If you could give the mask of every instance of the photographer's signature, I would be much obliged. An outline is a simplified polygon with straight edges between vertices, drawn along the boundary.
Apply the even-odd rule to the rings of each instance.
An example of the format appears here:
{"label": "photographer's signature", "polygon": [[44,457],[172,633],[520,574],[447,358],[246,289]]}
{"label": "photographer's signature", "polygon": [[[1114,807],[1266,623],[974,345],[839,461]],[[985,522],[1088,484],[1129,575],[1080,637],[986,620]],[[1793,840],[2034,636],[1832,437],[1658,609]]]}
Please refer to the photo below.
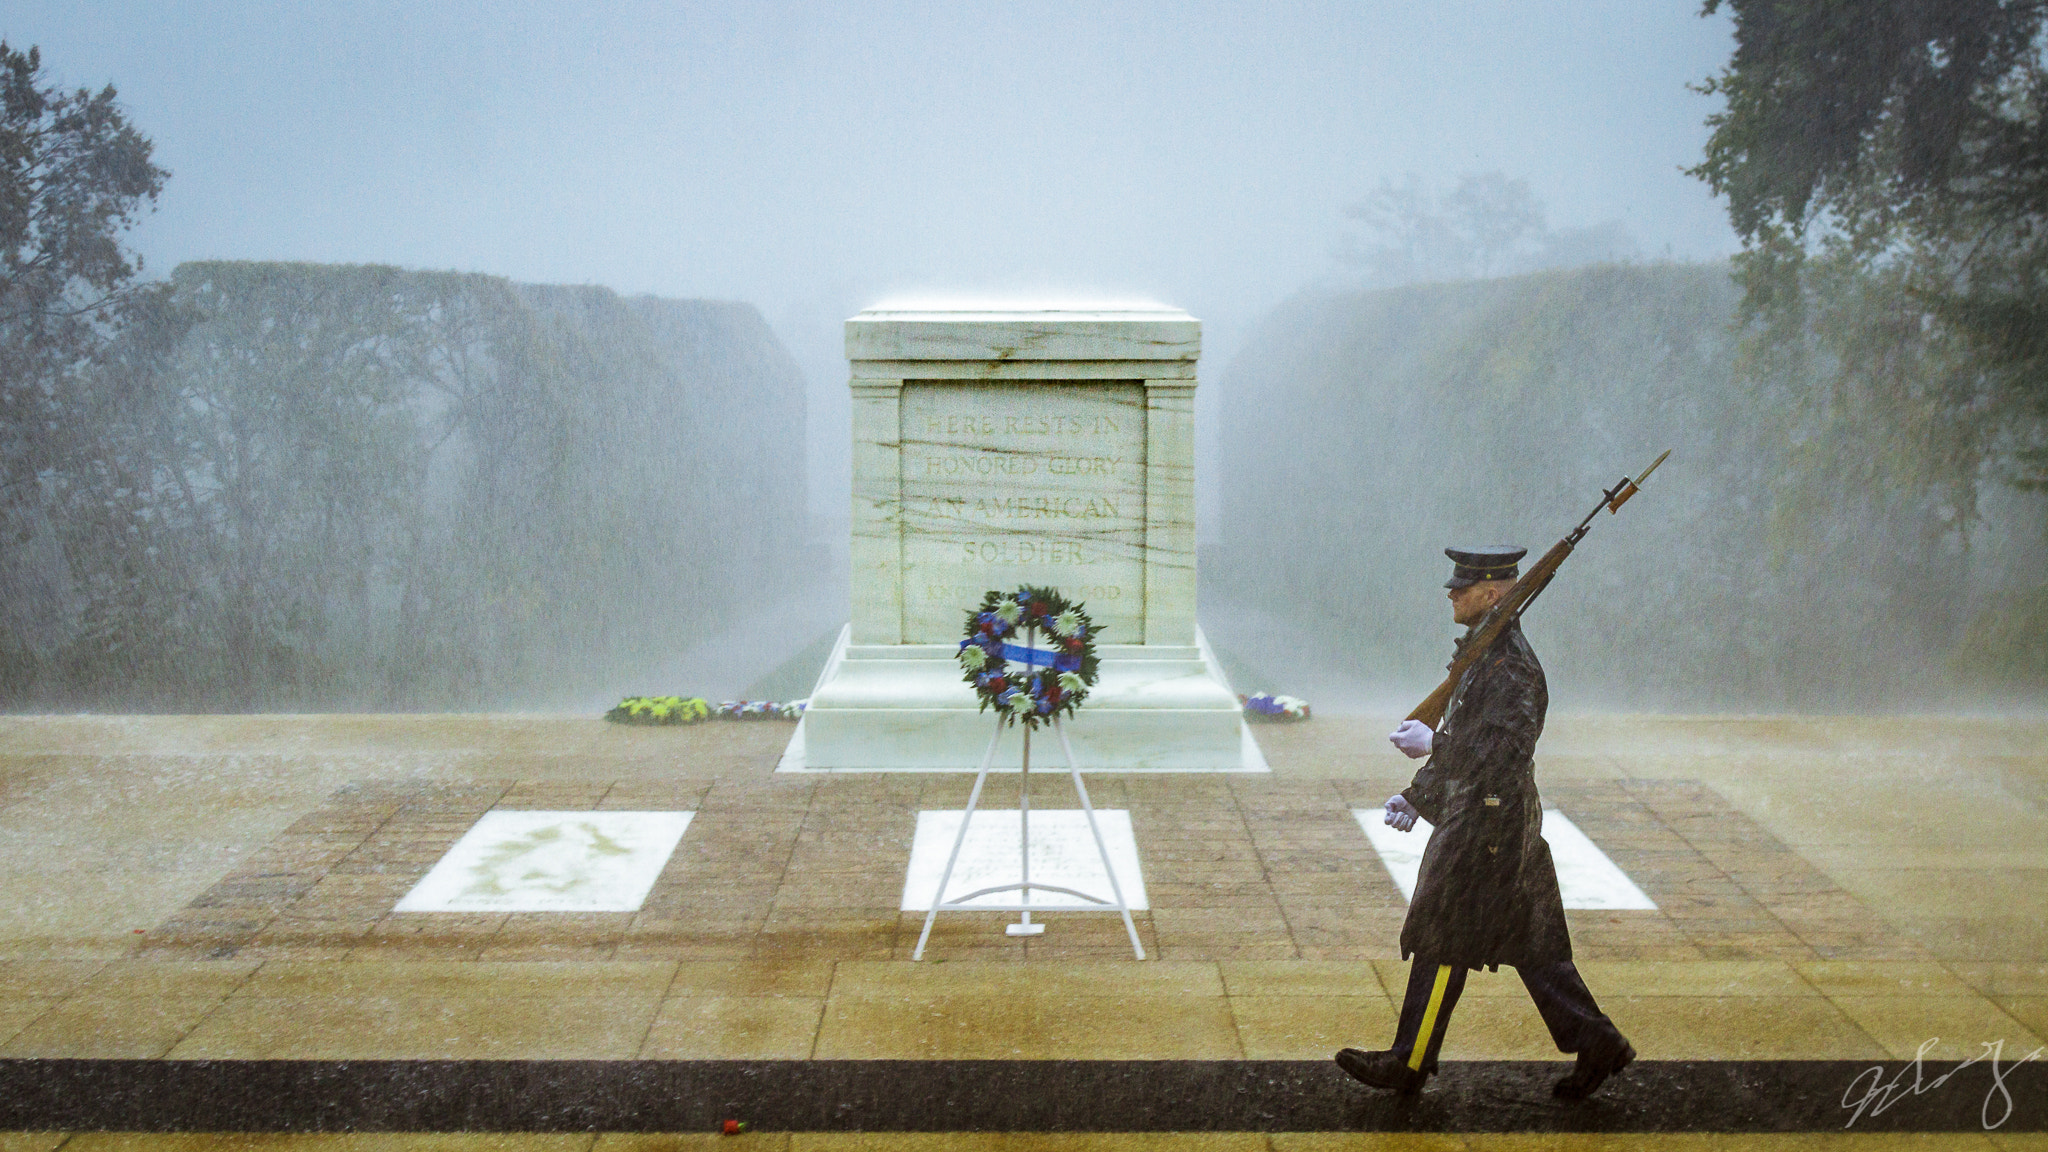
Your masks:
{"label": "photographer's signature", "polygon": [[[1886,1082],[1883,1066],[1874,1066],[1857,1076],[1843,1096],[1842,1107],[1855,1109],[1845,1128],[1849,1127],[1867,1113],[1874,1116],[1884,1111],[1899,1100],[1935,1089],[1965,1068],[1988,1060],[1993,1083],[1981,1107],[1980,1118],[1986,1130],[1997,1128],[2009,1117],[2012,1110],[2012,1099],[2005,1085],[2005,1078],[2014,1068],[2043,1054],[2044,1048],[2036,1048],[2000,1070],[2003,1040],[1983,1042],[1983,1052],[1930,1079],[1924,1076],[1923,1063],[1927,1053],[1940,1041],[1937,1036],[1921,1043],[1910,1063]],[[1995,1120],[1991,1116],[1994,1100],[2002,1102],[2002,1108]]]}

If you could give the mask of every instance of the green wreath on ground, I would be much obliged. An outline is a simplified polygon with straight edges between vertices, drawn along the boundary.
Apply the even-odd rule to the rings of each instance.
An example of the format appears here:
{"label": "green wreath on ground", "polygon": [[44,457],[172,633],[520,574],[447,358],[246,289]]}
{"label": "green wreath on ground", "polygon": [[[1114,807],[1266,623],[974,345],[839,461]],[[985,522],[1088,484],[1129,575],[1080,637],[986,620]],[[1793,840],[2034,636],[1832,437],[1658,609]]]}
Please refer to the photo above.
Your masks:
{"label": "green wreath on ground", "polygon": [[1081,604],[1071,603],[1053,589],[1026,585],[1011,593],[989,590],[978,608],[967,612],[966,633],[956,652],[966,681],[974,688],[983,710],[995,708],[1004,724],[1021,721],[1034,728],[1075,712],[1097,680],[1096,626]]}

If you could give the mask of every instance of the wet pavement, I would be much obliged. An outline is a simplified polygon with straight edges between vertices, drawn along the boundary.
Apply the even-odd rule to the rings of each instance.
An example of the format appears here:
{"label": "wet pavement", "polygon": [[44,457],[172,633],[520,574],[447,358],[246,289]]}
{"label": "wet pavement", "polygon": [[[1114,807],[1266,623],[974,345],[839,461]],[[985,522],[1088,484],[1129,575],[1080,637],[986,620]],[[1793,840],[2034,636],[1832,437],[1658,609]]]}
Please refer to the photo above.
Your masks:
{"label": "wet pavement", "polygon": [[[955,775],[775,776],[787,726],[769,721],[636,730],[565,716],[319,716],[0,718],[0,1083],[27,1085],[65,1068],[123,1086],[166,1061],[200,1061],[231,1079],[284,1059],[327,1070],[358,1062],[459,1062],[443,1091],[613,1061],[617,1076],[762,1067],[842,1085],[868,1061],[917,1061],[931,1076],[1015,1066],[1016,1092],[1051,1091],[1042,1077],[1119,1076],[1165,1061],[1201,1083],[1285,1067],[1277,1082],[1314,1085],[1334,1048],[1385,1044],[1406,967],[1397,956],[1403,896],[1352,814],[1404,784],[1409,765],[1383,743],[1387,718],[1330,717],[1258,729],[1270,776],[1092,776],[1094,804],[1129,813],[1151,907],[1134,914],[1149,960],[1135,962],[1116,916],[1048,912],[1043,937],[1007,937],[1001,913],[943,914],[923,963],[908,960],[924,917],[899,908],[917,812],[963,808],[971,780]],[[2010,1063],[2048,1037],[2048,721],[1957,717],[1788,718],[1554,717],[1537,756],[1542,791],[1657,907],[1568,913],[1581,971],[1644,1061],[1610,1089],[1632,1132],[1619,1137],[1588,1113],[1565,1125],[1590,1146],[1806,1146],[1817,1134],[1680,1135],[1651,1099],[1730,1083],[1771,1115],[1774,1060],[1824,1080],[1867,1066],[1967,1058],[1996,1041]],[[696,813],[637,911],[398,912],[395,905],[489,811]],[[1410,1147],[1528,1147],[1487,1128],[1547,1126],[1488,1100],[1484,1085],[1565,1068],[1512,972],[1473,976],[1442,1052],[1460,1070],[1430,1089],[1444,1134],[1399,1136]],[[1935,1133],[1931,1093],[1860,1121],[1847,1146],[2038,1147],[2009,1127]],[[1284,1109],[1252,1133],[1177,1131],[1115,1137],[1116,1146],[1323,1148],[1343,1133],[1272,1133]],[[996,1137],[807,1131],[719,1139],[777,1147],[964,1147]],[[99,1134],[0,1136],[0,1148],[187,1147],[210,1133],[147,1137]],[[866,1128],[930,1127],[950,1114],[868,1086]],[[589,1147],[596,1134],[494,1135],[482,1146]],[[1083,1147],[1111,1136],[1011,1133],[990,1147]],[[1033,779],[1033,809],[1076,807],[1064,776]],[[1848,1116],[1833,1099],[1796,1128],[1837,1131]],[[1192,1108],[1169,1128],[1213,1128],[1225,1113]],[[1015,807],[1013,777],[991,781],[989,805]],[[965,1127],[1006,1127],[997,1112],[950,1113]],[[603,1136],[600,1147],[679,1147],[638,1137]],[[624,1113],[598,1111],[582,1127],[609,1130]]]}

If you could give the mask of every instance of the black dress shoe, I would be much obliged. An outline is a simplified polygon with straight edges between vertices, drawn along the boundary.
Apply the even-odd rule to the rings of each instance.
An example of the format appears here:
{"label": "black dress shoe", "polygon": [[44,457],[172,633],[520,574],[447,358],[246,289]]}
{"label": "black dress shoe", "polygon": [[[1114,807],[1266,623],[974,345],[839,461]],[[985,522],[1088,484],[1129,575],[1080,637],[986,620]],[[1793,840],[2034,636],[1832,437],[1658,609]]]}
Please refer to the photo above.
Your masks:
{"label": "black dress shoe", "polygon": [[1389,1050],[1366,1051],[1346,1047],[1335,1054],[1335,1061],[1342,1070],[1355,1079],[1370,1086],[1394,1091],[1404,1095],[1420,1093],[1428,1077],[1436,1071],[1433,1065],[1419,1071],[1408,1067],[1396,1054]]}
{"label": "black dress shoe", "polygon": [[1579,1052],[1573,1071],[1554,1085],[1553,1092],[1556,1097],[1572,1100],[1584,1099],[1596,1091],[1608,1077],[1622,1070],[1635,1059],[1636,1053],[1626,1041],[1622,1040],[1617,1048]]}

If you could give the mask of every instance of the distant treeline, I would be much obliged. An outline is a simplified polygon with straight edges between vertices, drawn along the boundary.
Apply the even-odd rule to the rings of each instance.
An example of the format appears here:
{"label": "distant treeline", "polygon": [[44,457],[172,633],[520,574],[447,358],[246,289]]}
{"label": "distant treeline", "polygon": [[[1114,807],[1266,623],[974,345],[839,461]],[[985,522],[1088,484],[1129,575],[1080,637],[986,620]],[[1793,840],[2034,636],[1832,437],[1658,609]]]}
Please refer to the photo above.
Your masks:
{"label": "distant treeline", "polygon": [[500,278],[366,266],[212,262],[181,265],[95,366],[94,403],[71,412],[63,463],[41,476],[43,499],[6,526],[0,573],[0,706],[202,710],[445,709],[559,703],[665,658],[742,608],[804,579],[803,389],[798,369],[748,304],[621,297],[603,288],[522,286]]}
{"label": "distant treeline", "polygon": [[1926,446],[1901,444],[1904,428],[1863,429],[1868,451],[1816,461],[1806,449],[1825,413],[1803,400],[1812,378],[1742,369],[1745,342],[1732,323],[1740,293],[1723,265],[1606,265],[1503,279],[1300,296],[1272,316],[1232,364],[1222,386],[1225,508],[1220,545],[1203,552],[1206,611],[1236,602],[1314,627],[1331,641],[1323,656],[1420,691],[1449,656],[1445,544],[1519,543],[1540,554],[1591,508],[1604,488],[1671,446],[1673,459],[1618,517],[1604,516],[1527,619],[1561,707],[1698,711],[1884,707],[1944,701],[1959,687],[2016,689],[2048,671],[2048,616],[2033,610],[2048,590],[2041,498],[1986,479],[1966,490],[1914,473]]}

